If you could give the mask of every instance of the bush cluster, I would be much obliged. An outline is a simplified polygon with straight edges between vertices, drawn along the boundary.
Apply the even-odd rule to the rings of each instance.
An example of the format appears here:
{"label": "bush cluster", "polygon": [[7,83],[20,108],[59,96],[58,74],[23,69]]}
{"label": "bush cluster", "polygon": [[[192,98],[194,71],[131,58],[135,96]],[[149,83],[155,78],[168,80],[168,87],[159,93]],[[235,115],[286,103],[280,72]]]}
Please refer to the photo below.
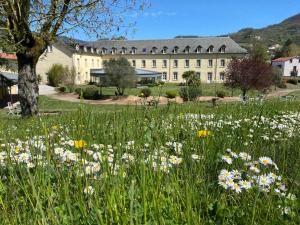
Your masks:
{"label": "bush cluster", "polygon": [[88,87],[85,89],[83,89],[82,94],[82,96],[84,99],[93,100],[101,99],[102,96],[98,88],[92,87]]}
{"label": "bush cluster", "polygon": [[220,98],[224,98],[226,95],[224,91],[220,91],[220,90],[216,92],[216,96]]}
{"label": "bush cluster", "polygon": [[166,94],[167,98],[171,98],[171,99],[176,97],[178,94],[177,90],[169,90],[165,92],[167,93]]}
{"label": "bush cluster", "polygon": [[145,88],[141,90],[140,95],[142,97],[146,97],[146,98],[150,96],[151,94],[151,89],[147,88]]}
{"label": "bush cluster", "polygon": [[289,79],[285,82],[295,85],[299,84],[298,83],[297,79]]}
{"label": "bush cluster", "polygon": [[180,93],[179,93],[181,98],[185,101],[195,101],[200,95],[201,97],[202,92],[201,88],[197,86],[186,86],[188,87],[183,87],[180,89]]}

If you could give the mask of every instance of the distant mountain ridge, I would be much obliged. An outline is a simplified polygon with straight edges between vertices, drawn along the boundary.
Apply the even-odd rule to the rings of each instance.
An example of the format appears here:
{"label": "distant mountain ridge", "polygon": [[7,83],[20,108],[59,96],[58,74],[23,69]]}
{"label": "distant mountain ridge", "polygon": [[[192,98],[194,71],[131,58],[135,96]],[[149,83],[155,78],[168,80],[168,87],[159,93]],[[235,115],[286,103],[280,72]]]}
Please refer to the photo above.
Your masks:
{"label": "distant mountain ridge", "polygon": [[283,45],[289,38],[295,43],[300,46],[300,14],[297,15],[290,17],[278,24],[271,25],[264,28],[259,29],[249,28],[245,28],[235,33],[229,34],[230,37],[242,46],[247,48],[254,39],[259,39],[265,43],[266,45],[271,46],[277,44]]}

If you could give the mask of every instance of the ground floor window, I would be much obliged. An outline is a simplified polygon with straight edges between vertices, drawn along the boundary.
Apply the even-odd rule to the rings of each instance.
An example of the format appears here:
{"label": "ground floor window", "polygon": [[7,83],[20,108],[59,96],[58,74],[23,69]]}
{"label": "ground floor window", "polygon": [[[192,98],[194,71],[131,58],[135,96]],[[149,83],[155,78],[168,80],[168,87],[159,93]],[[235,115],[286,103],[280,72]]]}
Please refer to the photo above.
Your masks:
{"label": "ground floor window", "polygon": [[223,81],[225,80],[225,73],[221,72],[223,73],[220,73],[220,80]]}
{"label": "ground floor window", "polygon": [[211,82],[212,80],[212,73],[208,73],[208,81]]}
{"label": "ground floor window", "polygon": [[165,81],[167,80],[167,74],[168,73],[164,72],[162,74],[162,80]]}
{"label": "ground floor window", "polygon": [[179,73],[175,72],[173,74],[173,81],[177,81],[178,79],[178,74]]}
{"label": "ground floor window", "polygon": [[200,80],[201,76],[201,73],[200,72],[196,72],[196,78]]}

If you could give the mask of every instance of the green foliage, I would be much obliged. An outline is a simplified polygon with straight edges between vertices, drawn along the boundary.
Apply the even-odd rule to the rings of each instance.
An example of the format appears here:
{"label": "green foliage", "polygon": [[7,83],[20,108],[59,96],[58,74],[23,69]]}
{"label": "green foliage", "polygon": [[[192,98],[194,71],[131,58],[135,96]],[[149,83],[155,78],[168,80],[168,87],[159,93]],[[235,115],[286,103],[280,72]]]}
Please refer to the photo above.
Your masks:
{"label": "green foliage", "polygon": [[61,85],[63,75],[65,71],[63,65],[59,64],[55,64],[49,69],[48,73],[47,71],[49,85],[53,86],[54,87],[58,87],[60,83]]}
{"label": "green foliage", "polygon": [[87,87],[87,88],[83,90],[82,97],[85,99],[92,100],[96,100],[101,99],[102,96],[100,92],[99,88],[91,87]]}
{"label": "green foliage", "polygon": [[116,87],[117,91],[116,90],[116,95],[124,95],[125,88],[134,87],[136,84],[137,78],[136,76],[134,67],[132,67],[130,63],[127,59],[123,58],[120,58],[116,59],[112,59],[103,62],[104,68],[106,75],[104,80],[104,84],[108,86],[112,86]]}
{"label": "green foliage", "polygon": [[189,86],[199,86],[201,83],[201,81],[199,77],[198,78],[195,71],[185,71],[182,76],[182,78],[186,80],[186,85]]}
{"label": "green foliage", "polygon": [[197,86],[186,86],[188,87],[183,87],[181,88],[179,93],[181,98],[185,101],[194,101],[199,97],[201,96],[202,92],[201,88]]}
{"label": "green foliage", "polygon": [[145,88],[141,90],[140,95],[141,97],[145,97],[146,98],[150,96],[151,94],[151,89],[147,88]]}
{"label": "green foliage", "polygon": [[298,83],[297,79],[289,79],[287,80],[286,81],[286,82],[294,85],[297,85]]}
{"label": "green foliage", "polygon": [[48,73],[47,71],[49,85],[56,87],[57,87],[61,84],[68,85],[73,85],[74,83],[75,75],[76,73],[74,68],[71,68],[71,69],[67,66],[64,67],[62,64],[55,64],[49,69]]}
{"label": "green foliage", "polygon": [[176,98],[177,94],[178,96],[178,91],[176,90],[168,90],[167,92],[166,90],[166,94],[167,98],[172,98],[170,99]]}
{"label": "green foliage", "polygon": [[265,63],[270,59],[267,46],[262,42],[256,40],[252,45],[251,52],[250,50],[250,55],[252,59],[260,61]]}
{"label": "green foliage", "polygon": [[227,94],[223,91],[220,90],[216,91],[216,96],[220,98],[224,98],[226,95]]}

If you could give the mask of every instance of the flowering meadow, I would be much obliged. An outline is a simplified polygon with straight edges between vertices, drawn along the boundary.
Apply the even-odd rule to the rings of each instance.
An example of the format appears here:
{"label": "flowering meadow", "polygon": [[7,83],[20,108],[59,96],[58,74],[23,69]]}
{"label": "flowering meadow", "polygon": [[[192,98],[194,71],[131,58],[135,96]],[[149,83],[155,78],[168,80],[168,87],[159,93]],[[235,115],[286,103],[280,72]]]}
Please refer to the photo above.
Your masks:
{"label": "flowering meadow", "polygon": [[231,224],[300,224],[300,107],[292,103],[271,102],[260,105],[247,105],[235,104],[221,105],[215,108],[196,104],[154,108],[126,108],[113,112],[100,113],[82,105],[78,105],[78,110],[57,116],[41,117],[25,120],[1,118],[0,131],[0,224]]}

